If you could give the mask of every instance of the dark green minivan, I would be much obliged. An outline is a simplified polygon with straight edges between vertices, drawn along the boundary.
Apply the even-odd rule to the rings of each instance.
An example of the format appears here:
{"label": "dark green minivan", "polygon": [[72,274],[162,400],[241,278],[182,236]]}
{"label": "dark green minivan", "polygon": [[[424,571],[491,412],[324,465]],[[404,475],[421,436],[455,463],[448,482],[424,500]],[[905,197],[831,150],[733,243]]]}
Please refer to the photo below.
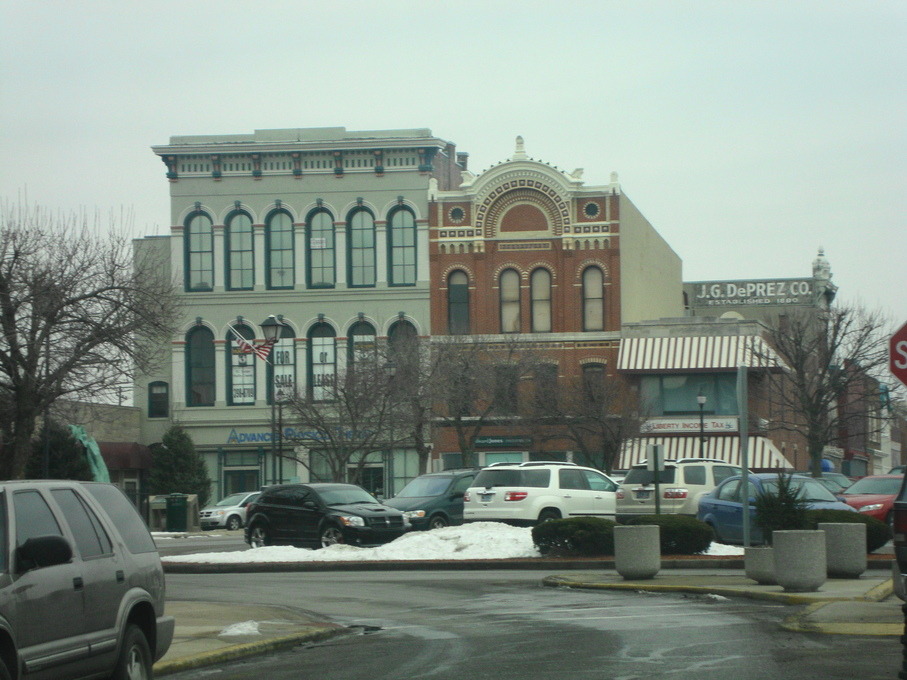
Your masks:
{"label": "dark green minivan", "polygon": [[459,525],[463,523],[463,497],[478,472],[478,468],[461,468],[422,475],[414,479],[392,498],[383,502],[386,505],[401,510],[414,529],[421,530],[442,528],[451,525]]}

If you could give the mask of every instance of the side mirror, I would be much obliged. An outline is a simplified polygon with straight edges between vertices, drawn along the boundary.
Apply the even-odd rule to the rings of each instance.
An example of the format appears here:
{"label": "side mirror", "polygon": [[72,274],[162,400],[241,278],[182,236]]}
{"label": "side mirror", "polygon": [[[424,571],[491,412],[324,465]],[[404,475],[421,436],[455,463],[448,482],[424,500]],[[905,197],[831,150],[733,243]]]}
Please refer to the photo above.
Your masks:
{"label": "side mirror", "polygon": [[52,566],[67,563],[71,560],[73,555],[72,548],[66,539],[58,535],[46,535],[27,539],[25,543],[16,550],[17,573],[24,573],[32,569]]}
{"label": "side mirror", "polygon": [[309,510],[316,510],[318,506],[316,502],[311,500],[306,500],[302,502],[302,507]]}

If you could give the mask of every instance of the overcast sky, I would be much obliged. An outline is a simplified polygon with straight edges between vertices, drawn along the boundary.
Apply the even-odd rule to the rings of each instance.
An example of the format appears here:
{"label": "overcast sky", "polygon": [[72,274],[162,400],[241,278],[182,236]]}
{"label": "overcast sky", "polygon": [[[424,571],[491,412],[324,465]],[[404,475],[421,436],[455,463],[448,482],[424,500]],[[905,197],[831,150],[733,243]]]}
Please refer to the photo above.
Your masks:
{"label": "overcast sky", "polygon": [[618,171],[622,188],[683,260],[684,280],[808,277],[818,247],[824,246],[842,299],[886,311],[896,323],[907,321],[907,229],[905,225],[907,86],[907,1],[605,1],[306,1],[55,2],[10,0],[0,7],[0,195],[65,210],[132,211],[137,235],[169,233],[169,197],[164,165],[148,147],[167,143],[171,135],[251,133],[254,129],[345,126],[349,130],[426,127],[470,154],[470,169],[476,173],[512,155],[516,135],[524,136],[527,154],[568,171],[583,166],[587,185],[605,184]]}

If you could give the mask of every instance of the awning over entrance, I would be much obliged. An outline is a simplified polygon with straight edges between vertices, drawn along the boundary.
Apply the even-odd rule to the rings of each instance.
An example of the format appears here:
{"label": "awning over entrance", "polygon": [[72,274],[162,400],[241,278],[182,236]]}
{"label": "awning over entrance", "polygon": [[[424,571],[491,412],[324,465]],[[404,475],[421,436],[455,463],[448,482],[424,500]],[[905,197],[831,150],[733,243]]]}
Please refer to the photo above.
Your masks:
{"label": "awning over entrance", "polygon": [[760,336],[682,336],[678,337],[651,337],[625,338],[621,340],[617,366],[619,371],[631,372],[636,371],[663,372],[685,370],[735,370],[742,365],[751,368],[766,368],[778,366],[780,362],[776,354]]}
{"label": "awning over entrance", "polygon": [[[723,460],[733,465],[740,466],[740,438],[736,436],[709,436],[705,443],[704,450],[700,453],[700,442],[698,437],[649,437],[625,441],[617,469],[626,469],[635,464],[643,462],[647,457],[647,444],[662,444],[664,448],[664,458],[671,459],[704,457]],[[749,468],[793,468],[793,466],[774,445],[768,438],[751,435],[748,439],[748,448]]]}

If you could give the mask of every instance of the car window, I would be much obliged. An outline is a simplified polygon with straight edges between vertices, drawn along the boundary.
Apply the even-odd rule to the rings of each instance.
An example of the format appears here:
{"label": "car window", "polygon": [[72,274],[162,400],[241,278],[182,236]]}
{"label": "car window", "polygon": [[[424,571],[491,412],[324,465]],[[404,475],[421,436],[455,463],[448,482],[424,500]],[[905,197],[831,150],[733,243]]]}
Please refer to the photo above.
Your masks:
{"label": "car window", "polygon": [[216,506],[223,507],[231,507],[236,506],[246,497],[247,493],[243,492],[243,493],[232,494],[226,497],[220,501],[216,503]]}
{"label": "car window", "polygon": [[559,484],[561,489],[567,489],[588,490],[585,476],[581,474],[582,470],[572,469],[559,469]]}
{"label": "car window", "polygon": [[353,486],[322,489],[318,489],[318,494],[325,505],[339,505],[363,503],[378,503],[377,499],[363,489]]}
{"label": "car window", "polygon": [[295,507],[302,507],[304,502],[307,500],[313,500],[311,492],[308,490],[301,487],[287,490],[285,496],[285,504]]}
{"label": "car window", "polygon": [[704,465],[685,465],[683,468],[684,483],[691,485],[706,485],[706,469]]}
{"label": "car window", "polygon": [[464,493],[467,489],[473,485],[474,477],[475,476],[470,475],[463,477],[456,482],[451,489],[451,493]]}
{"label": "car window", "polygon": [[719,465],[713,466],[714,481],[716,485],[729,478],[736,475],[742,474],[742,469],[735,467]]}
{"label": "car window", "polygon": [[132,504],[122,491],[113,485],[101,483],[87,483],[83,486],[98,502],[106,511],[108,516],[120,534],[128,550],[134,554],[158,551],[146,525]]}
{"label": "car window", "polygon": [[112,543],[94,513],[90,511],[72,489],[55,489],[50,492],[62,511],[75,539],[79,554],[84,559],[112,553]]}
{"label": "car window", "polygon": [[[624,480],[624,484],[633,484],[646,485],[654,483],[654,472],[649,470],[644,467],[634,467],[628,473]],[[675,480],[676,466],[672,465],[659,472],[659,483],[674,483]]]}
{"label": "car window", "polygon": [[431,497],[437,496],[445,492],[449,485],[451,480],[451,476],[425,476],[414,479],[401,490],[395,497],[400,498]]}
{"label": "car window", "polygon": [[477,487],[511,487],[522,486],[538,488],[544,488],[549,486],[551,477],[550,470],[544,469],[527,470],[523,469],[497,469],[491,468],[479,472],[475,479],[473,485]]}
{"label": "car window", "polygon": [[740,484],[740,480],[732,480],[720,487],[717,494],[717,498],[724,501],[740,502],[738,492]]}
{"label": "car window", "polygon": [[598,491],[615,491],[617,487],[615,483],[604,475],[590,470],[583,470],[582,472],[585,476],[590,489]]}
{"label": "car window", "polygon": [[62,536],[62,532],[49,506],[41,494],[36,490],[17,491],[13,495],[13,502],[16,519],[16,531],[17,547],[21,546],[30,538],[49,535],[55,535]]}
{"label": "car window", "polygon": [[7,540],[6,501],[5,494],[0,493],[0,572],[5,572],[7,569],[6,554],[7,556]]}
{"label": "car window", "polygon": [[874,494],[893,495],[898,494],[903,480],[899,478],[876,478],[866,477],[855,482],[843,491],[843,495]]}

